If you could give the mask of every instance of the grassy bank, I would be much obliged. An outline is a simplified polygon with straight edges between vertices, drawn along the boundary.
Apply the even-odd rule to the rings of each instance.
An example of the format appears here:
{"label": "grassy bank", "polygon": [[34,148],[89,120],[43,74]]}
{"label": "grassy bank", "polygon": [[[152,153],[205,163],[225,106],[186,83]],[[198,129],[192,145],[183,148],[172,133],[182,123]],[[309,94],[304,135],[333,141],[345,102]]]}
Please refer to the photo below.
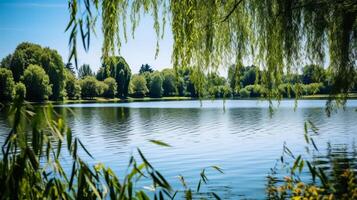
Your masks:
{"label": "grassy bank", "polygon": [[[169,97],[153,98],[149,97],[139,98],[134,98],[130,97],[126,99],[114,98],[106,98],[98,97],[91,99],[87,99],[69,100],[71,99],[60,101],[47,101],[44,103],[51,103],[55,104],[70,103],[72,104],[77,103],[114,103],[135,102],[140,102],[161,101],[177,101],[190,100],[194,100],[198,98],[173,96],[174,97]],[[328,94],[317,94],[313,95],[306,95],[301,97],[300,99],[307,100],[326,100],[330,97],[329,96]],[[234,98],[228,98],[225,100],[231,100],[229,99],[236,100],[261,100],[261,98],[244,98],[236,97]],[[357,99],[357,93],[351,93],[348,95],[348,99]],[[200,100],[220,100],[222,99],[203,98]],[[295,98],[291,98],[289,99],[293,99]]]}

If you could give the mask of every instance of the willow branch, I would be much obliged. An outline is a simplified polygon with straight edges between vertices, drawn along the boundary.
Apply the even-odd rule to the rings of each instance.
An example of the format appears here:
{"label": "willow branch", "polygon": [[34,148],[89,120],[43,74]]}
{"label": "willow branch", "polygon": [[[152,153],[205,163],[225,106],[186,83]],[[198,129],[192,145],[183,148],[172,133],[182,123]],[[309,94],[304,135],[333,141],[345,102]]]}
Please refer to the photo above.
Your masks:
{"label": "willow branch", "polygon": [[237,0],[234,6],[231,10],[225,17],[222,21],[223,22],[224,22],[229,19],[229,18],[233,13],[239,5],[243,0],[239,0],[237,3]]}

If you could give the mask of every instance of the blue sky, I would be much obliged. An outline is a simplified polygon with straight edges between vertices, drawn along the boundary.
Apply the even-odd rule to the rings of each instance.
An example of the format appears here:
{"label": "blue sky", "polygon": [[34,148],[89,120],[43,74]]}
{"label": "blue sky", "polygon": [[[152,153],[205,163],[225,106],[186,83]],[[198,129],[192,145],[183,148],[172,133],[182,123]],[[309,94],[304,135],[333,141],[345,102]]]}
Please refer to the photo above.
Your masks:
{"label": "blue sky", "polygon": [[[67,6],[67,0],[0,0],[0,59],[13,52],[17,45],[22,42],[26,41],[35,43],[55,49],[62,55],[64,61],[66,62],[69,54],[68,43],[68,33],[64,33],[69,17]],[[171,67],[172,37],[169,27],[164,30],[166,30],[164,39],[160,41],[160,52],[158,58],[155,60],[156,36],[153,27],[153,22],[151,16],[146,16],[142,18],[140,25],[135,33],[135,39],[128,37],[128,42],[122,45],[121,53],[131,67],[133,73],[137,73],[141,65],[147,63],[157,69],[162,69],[167,67]],[[80,64],[85,63],[90,64],[91,68],[96,71],[100,66],[102,36],[100,27],[98,24],[97,37],[92,37],[90,49],[88,53],[81,51],[79,53],[79,58]],[[130,30],[130,25],[128,22],[128,30]]]}

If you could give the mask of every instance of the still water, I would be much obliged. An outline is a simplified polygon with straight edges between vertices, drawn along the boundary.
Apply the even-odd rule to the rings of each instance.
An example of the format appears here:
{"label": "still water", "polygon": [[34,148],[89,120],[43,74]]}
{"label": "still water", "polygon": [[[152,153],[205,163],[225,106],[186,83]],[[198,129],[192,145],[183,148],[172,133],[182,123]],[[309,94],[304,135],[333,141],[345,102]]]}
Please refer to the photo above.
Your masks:
{"label": "still water", "polygon": [[[304,153],[305,142],[304,137],[304,121],[311,120],[319,129],[319,134],[313,137],[318,147],[323,151],[327,149],[328,141],[333,145],[353,146],[357,135],[357,100],[349,101],[345,110],[340,110],[328,118],[325,112],[325,100],[305,100],[299,101],[298,106],[294,112],[294,101],[286,100],[282,101],[272,116],[270,115],[267,102],[251,100],[228,100],[224,102],[216,99],[215,101],[176,101],[154,102],[112,103],[75,104],[56,105],[56,110],[66,115],[67,121],[76,137],[77,135],[96,159],[86,158],[89,163],[102,162],[120,174],[124,174],[130,155],[136,155],[136,148],[140,148],[152,164],[175,186],[179,186],[178,175],[183,175],[191,187],[195,188],[200,176],[201,169],[215,164],[224,170],[224,175],[209,169],[207,174],[209,182],[206,188],[217,193],[224,199],[261,199],[265,197],[266,176],[279,158],[282,152],[284,142],[295,154]],[[149,142],[151,139],[163,141],[173,146],[169,148],[158,146]],[[64,160],[64,165],[70,168],[71,163]],[[68,108],[74,111],[69,113]]]}

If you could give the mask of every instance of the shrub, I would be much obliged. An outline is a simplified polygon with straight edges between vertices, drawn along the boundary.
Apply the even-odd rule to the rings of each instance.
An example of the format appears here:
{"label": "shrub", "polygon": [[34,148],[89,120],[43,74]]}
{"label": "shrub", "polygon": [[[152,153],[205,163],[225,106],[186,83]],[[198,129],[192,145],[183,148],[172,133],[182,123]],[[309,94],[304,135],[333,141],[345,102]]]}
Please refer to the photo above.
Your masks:
{"label": "shrub", "polygon": [[145,76],[139,75],[133,75],[131,82],[131,84],[130,91],[132,96],[137,97],[144,97],[148,91],[147,87],[146,86],[146,81],[144,77]]}
{"label": "shrub", "polygon": [[99,96],[104,97],[105,93],[108,89],[109,88],[108,85],[101,81],[97,81],[97,96]]}
{"label": "shrub", "polygon": [[66,77],[66,83],[65,87],[68,99],[79,99],[81,95],[81,88],[79,82],[76,78],[75,75],[68,70],[67,69],[65,73]]}
{"label": "shrub", "polygon": [[15,97],[16,99],[23,100],[26,96],[26,86],[22,83],[20,82],[16,84],[15,87]]}
{"label": "shrub", "polygon": [[12,73],[10,70],[4,68],[0,68],[0,101],[8,101],[13,99],[14,95],[14,88],[15,84]]}
{"label": "shrub", "polygon": [[104,93],[104,96],[108,98],[114,98],[117,94],[117,84],[115,79],[110,77],[104,80],[104,82],[108,87]]}
{"label": "shrub", "polygon": [[150,96],[155,98],[159,98],[162,96],[163,90],[163,86],[162,88],[163,82],[163,80],[160,74],[161,73],[155,72],[157,73],[153,73],[152,76],[150,86]]}
{"label": "shrub", "polygon": [[83,78],[80,82],[81,90],[81,94],[82,98],[93,98],[98,95],[97,86],[98,81],[94,78],[96,77],[88,76]]}
{"label": "shrub", "polygon": [[245,88],[241,88],[243,89],[240,89],[239,93],[240,97],[245,98],[250,97],[250,91]]}
{"label": "shrub", "polygon": [[26,88],[26,97],[28,100],[35,101],[40,101],[47,100],[52,93],[52,86],[49,82],[49,78],[47,74],[45,73],[44,69],[37,65],[31,65],[25,70],[24,74],[21,79],[24,84],[25,84]]}

